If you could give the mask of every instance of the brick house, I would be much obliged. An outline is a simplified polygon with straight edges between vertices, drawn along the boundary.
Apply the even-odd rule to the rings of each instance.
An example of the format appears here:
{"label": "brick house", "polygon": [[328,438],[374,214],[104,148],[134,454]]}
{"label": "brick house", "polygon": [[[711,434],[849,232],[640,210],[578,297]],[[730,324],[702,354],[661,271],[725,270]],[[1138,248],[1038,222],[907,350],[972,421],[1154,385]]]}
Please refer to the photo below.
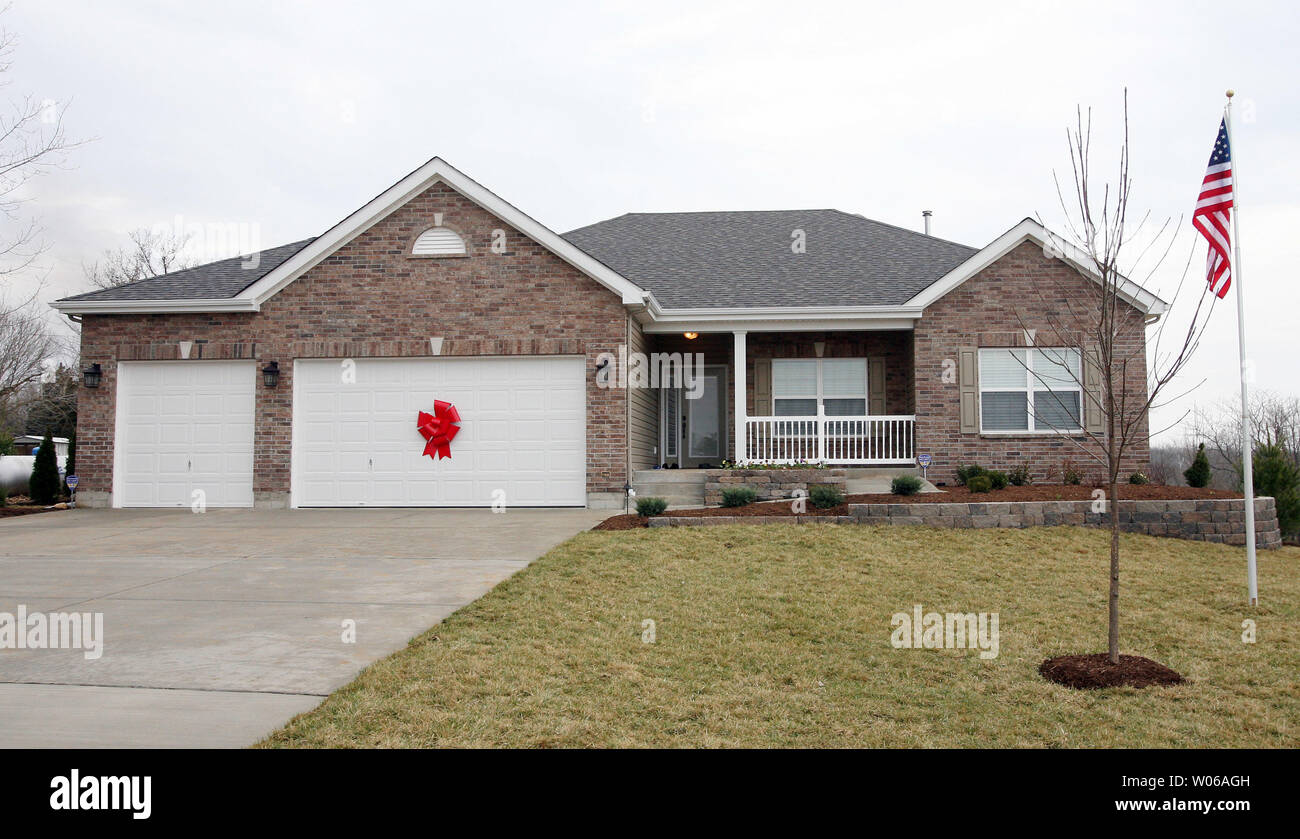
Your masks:
{"label": "brick house", "polygon": [[[81,359],[90,371],[80,395],[77,456],[82,503],[104,506],[252,506],[619,506],[638,469],[715,466],[725,461],[809,461],[857,467],[912,467],[919,452],[932,456],[931,480],[951,482],[956,465],[968,462],[1003,468],[1025,462],[1042,480],[1077,452],[1083,429],[1100,429],[1088,349],[1048,326],[1089,293],[1089,272],[1039,225],[1028,218],[979,249],[833,210],[630,214],[558,235],[437,157],[316,238],[57,301],[53,307],[81,322]],[[434,412],[435,399],[454,405],[461,418],[447,459],[424,455],[429,428],[417,428],[418,412]],[[1123,293],[1138,341],[1167,305],[1134,283]],[[1127,470],[1146,467],[1146,444],[1134,447]],[[1145,389],[1144,371],[1131,377],[1135,393]]]}

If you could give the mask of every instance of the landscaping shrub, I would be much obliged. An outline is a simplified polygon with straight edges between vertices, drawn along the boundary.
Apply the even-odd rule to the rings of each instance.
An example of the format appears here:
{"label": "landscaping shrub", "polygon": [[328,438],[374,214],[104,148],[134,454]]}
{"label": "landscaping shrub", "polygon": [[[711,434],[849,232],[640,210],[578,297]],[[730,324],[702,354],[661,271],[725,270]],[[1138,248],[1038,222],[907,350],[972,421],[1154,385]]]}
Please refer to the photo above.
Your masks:
{"label": "landscaping shrub", "polygon": [[969,490],[973,493],[985,493],[990,491],[992,484],[990,477],[986,474],[978,474],[970,477],[966,484]]}
{"label": "landscaping shrub", "polygon": [[14,443],[12,435],[5,432],[0,432],[0,456],[9,455],[14,454]]}
{"label": "landscaping shrub", "polygon": [[1144,485],[1150,482],[1148,477],[1143,473],[1139,471],[1132,473],[1129,477],[1129,483],[1135,485]]}
{"label": "landscaping shrub", "polygon": [[908,496],[916,494],[921,490],[923,484],[921,479],[915,476],[909,475],[902,475],[894,478],[891,483],[891,493],[897,495]]}
{"label": "landscaping shrub", "polygon": [[1191,465],[1183,474],[1185,479],[1190,487],[1202,488],[1208,486],[1211,476],[1211,470],[1204,444],[1201,442]]}
{"label": "landscaping shrub", "polygon": [[1083,477],[1083,473],[1072,461],[1067,459],[1061,463],[1061,475],[1062,483],[1068,485],[1077,485],[1081,484]]}
{"label": "landscaping shrub", "polygon": [[757,492],[753,489],[749,487],[740,486],[723,489],[721,506],[730,508],[744,506],[755,501],[757,497]]}
{"label": "landscaping shrub", "polygon": [[1011,484],[1017,486],[1022,486],[1032,484],[1032,478],[1029,468],[1026,464],[1021,464],[1008,471],[1008,479]]}
{"label": "landscaping shrub", "polygon": [[1009,476],[1004,472],[995,470],[991,470],[985,473],[990,480],[992,490],[1001,490],[1006,488],[1009,482]]}
{"label": "landscaping shrub", "polygon": [[987,470],[978,465],[972,464],[963,467],[959,467],[956,471],[956,480],[959,485],[967,485],[970,478],[980,475],[986,474]]}
{"label": "landscaping shrub", "polygon": [[637,499],[636,504],[637,514],[643,517],[651,517],[660,515],[666,510],[668,503],[665,499],[658,497],[646,497]]}
{"label": "landscaping shrub", "polygon": [[1254,454],[1253,469],[1253,485],[1256,496],[1270,496],[1274,498],[1280,529],[1283,534],[1291,534],[1300,529],[1300,469],[1281,445],[1265,445],[1259,447]]}
{"label": "landscaping shrub", "polygon": [[7,490],[2,486],[0,486],[0,508],[6,507],[8,502],[7,495]]}
{"label": "landscaping shrub", "polygon": [[828,485],[814,485],[809,488],[809,499],[813,505],[819,509],[826,509],[838,506],[845,502],[845,497],[841,490],[834,486]]}
{"label": "landscaping shrub", "polygon": [[29,495],[35,504],[48,505],[56,502],[61,493],[61,479],[58,472],[56,449],[51,434],[47,431],[35,457],[32,474],[29,484]]}

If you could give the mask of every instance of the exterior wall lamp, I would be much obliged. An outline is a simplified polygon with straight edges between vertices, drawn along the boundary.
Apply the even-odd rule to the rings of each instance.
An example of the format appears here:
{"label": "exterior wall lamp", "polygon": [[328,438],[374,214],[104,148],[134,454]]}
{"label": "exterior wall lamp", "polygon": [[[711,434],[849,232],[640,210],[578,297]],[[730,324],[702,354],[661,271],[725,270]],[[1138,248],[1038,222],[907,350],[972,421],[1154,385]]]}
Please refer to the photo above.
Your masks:
{"label": "exterior wall lamp", "polygon": [[98,388],[102,379],[102,369],[100,363],[94,363],[83,370],[83,383],[86,388]]}
{"label": "exterior wall lamp", "polygon": [[277,385],[280,377],[280,370],[276,361],[270,361],[261,371],[265,387],[274,389]]}

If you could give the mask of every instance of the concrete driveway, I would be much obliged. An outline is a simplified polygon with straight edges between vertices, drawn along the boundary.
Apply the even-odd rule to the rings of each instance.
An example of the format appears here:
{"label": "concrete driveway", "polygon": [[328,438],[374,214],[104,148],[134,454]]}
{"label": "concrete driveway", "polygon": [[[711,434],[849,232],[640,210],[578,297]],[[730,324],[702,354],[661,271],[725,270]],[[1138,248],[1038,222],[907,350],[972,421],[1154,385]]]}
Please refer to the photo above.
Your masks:
{"label": "concrete driveway", "polygon": [[[609,514],[582,510],[511,510],[499,515],[487,510],[407,509],[254,511],[82,510],[0,519],[0,611],[103,613],[103,654],[89,661],[81,650],[0,649],[0,747],[202,747],[247,745],[320,702],[325,695],[350,681],[365,665],[404,646],[408,639],[475,599],[555,545]],[[344,620],[356,623],[356,643],[343,643]]]}

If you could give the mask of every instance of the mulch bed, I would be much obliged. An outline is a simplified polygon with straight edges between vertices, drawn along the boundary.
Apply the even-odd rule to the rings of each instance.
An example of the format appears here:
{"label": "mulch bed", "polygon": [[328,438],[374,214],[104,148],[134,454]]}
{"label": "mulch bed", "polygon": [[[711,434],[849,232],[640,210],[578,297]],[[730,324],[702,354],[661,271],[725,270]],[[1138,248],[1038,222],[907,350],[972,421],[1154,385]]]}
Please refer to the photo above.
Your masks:
{"label": "mulch bed", "polygon": [[[804,514],[795,514],[790,500],[762,502],[731,508],[716,507],[669,510],[666,515],[685,517],[728,516],[848,516],[848,504],[935,503],[982,503],[1040,501],[1069,501],[1092,500],[1095,487],[1079,485],[1043,485],[1012,486],[984,493],[973,493],[964,486],[945,487],[942,492],[901,496],[890,494],[859,494],[846,496],[846,504],[820,510],[809,503]],[[1146,484],[1136,485],[1124,483],[1119,486],[1120,500],[1181,500],[1242,498],[1241,493],[1214,489]],[[632,514],[614,516],[598,524],[593,530],[625,530],[648,526],[649,519]]]}
{"label": "mulch bed", "polygon": [[1180,684],[1185,680],[1179,673],[1153,660],[1141,656],[1119,655],[1119,664],[1112,666],[1106,653],[1069,655],[1048,659],[1040,665],[1039,672],[1045,679],[1074,689],[1090,689],[1125,686],[1139,688]]}
{"label": "mulch bed", "polygon": [[5,507],[0,507],[0,518],[2,518],[54,511],[55,508],[39,505],[33,505],[28,497],[23,495],[9,496]]}
{"label": "mulch bed", "polygon": [[17,516],[55,511],[55,508],[49,508],[41,506],[6,506],[0,508],[0,518],[12,517]]}

